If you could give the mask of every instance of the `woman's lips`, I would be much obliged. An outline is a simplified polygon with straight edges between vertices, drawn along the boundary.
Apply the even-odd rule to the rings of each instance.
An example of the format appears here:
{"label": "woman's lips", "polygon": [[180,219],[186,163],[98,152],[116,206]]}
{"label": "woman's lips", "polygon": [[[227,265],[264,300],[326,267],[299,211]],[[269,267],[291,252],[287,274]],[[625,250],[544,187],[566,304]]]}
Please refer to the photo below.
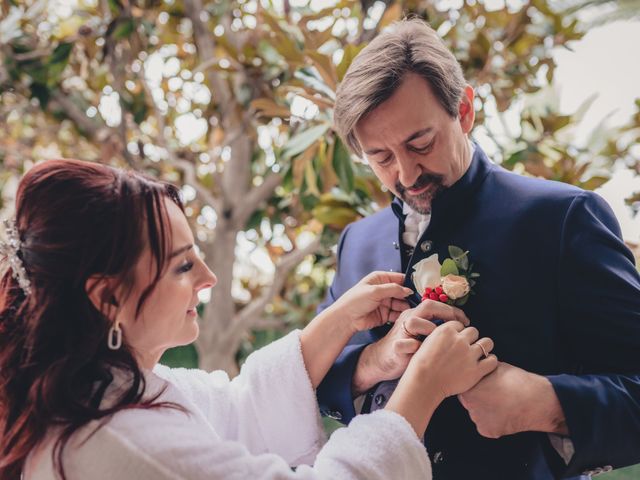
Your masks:
{"label": "woman's lips", "polygon": [[192,308],[192,309],[187,310],[187,314],[191,316],[195,316],[197,315],[197,311],[196,308]]}

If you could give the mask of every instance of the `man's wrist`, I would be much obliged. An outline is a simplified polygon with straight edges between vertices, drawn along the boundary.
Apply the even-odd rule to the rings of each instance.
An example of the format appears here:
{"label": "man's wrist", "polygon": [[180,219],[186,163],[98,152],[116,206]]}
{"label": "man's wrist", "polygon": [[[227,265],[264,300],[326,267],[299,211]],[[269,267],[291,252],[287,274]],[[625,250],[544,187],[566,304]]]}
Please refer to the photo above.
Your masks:
{"label": "man's wrist", "polygon": [[370,344],[364,348],[357,362],[352,381],[352,396],[355,398],[365,393],[382,380],[380,372],[375,363],[375,344]]}
{"label": "man's wrist", "polygon": [[535,379],[535,385],[534,395],[530,396],[533,408],[536,410],[532,415],[526,415],[533,424],[526,430],[539,431],[565,436],[569,436],[569,433],[565,415],[559,400],[551,383],[546,377],[533,374]]}

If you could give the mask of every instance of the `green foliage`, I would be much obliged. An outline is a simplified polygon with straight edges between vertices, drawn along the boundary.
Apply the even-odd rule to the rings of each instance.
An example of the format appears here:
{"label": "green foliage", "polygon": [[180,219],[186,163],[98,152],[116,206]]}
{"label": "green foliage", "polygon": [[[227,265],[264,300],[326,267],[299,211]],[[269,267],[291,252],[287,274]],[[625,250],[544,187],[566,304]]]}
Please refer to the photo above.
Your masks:
{"label": "green foliage", "polygon": [[636,465],[634,466],[628,467],[621,469],[615,470],[609,473],[604,474],[598,477],[603,480],[637,480],[640,476],[640,465]]}
{"label": "green foliage", "polygon": [[161,364],[174,368],[180,367],[189,368],[198,368],[198,356],[194,345],[192,344],[186,346],[178,347],[167,350],[160,359]]}

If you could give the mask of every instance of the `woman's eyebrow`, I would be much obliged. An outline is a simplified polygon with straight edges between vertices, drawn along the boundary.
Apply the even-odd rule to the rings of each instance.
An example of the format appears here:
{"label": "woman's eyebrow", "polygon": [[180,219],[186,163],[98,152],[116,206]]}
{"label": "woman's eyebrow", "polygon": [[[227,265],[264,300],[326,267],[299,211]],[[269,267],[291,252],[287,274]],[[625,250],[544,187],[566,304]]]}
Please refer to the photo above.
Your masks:
{"label": "woman's eyebrow", "polygon": [[169,258],[173,258],[187,251],[192,248],[193,248],[193,244],[189,244],[189,245],[184,246],[176,250],[170,254]]}

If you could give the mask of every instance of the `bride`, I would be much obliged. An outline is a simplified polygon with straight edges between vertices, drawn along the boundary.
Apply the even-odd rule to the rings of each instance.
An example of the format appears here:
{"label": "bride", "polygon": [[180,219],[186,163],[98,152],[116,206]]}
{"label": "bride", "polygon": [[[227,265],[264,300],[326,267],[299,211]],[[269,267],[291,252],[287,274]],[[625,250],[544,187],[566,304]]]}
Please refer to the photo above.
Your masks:
{"label": "bride", "polygon": [[[420,306],[410,311],[403,299],[408,293],[400,274],[376,272],[368,276],[307,325],[249,356],[238,377],[230,381],[225,373],[170,368],[157,364],[165,349],[192,342],[199,335],[196,309],[199,290],[213,287],[217,279],[198,256],[176,187],[130,172],[72,159],[40,163],[26,174],[17,191],[15,224],[7,224],[7,239],[1,246],[7,267],[0,289],[0,479],[38,480],[59,478],[107,480],[220,479],[431,479],[429,459],[420,440],[434,410],[444,398],[467,390],[497,366],[491,339],[481,338],[460,310],[439,303],[439,316],[445,323],[437,328],[429,322]],[[388,319],[406,328],[418,324],[432,332],[413,356],[386,409],[358,417],[325,441],[314,390],[353,333],[383,324]]]}

